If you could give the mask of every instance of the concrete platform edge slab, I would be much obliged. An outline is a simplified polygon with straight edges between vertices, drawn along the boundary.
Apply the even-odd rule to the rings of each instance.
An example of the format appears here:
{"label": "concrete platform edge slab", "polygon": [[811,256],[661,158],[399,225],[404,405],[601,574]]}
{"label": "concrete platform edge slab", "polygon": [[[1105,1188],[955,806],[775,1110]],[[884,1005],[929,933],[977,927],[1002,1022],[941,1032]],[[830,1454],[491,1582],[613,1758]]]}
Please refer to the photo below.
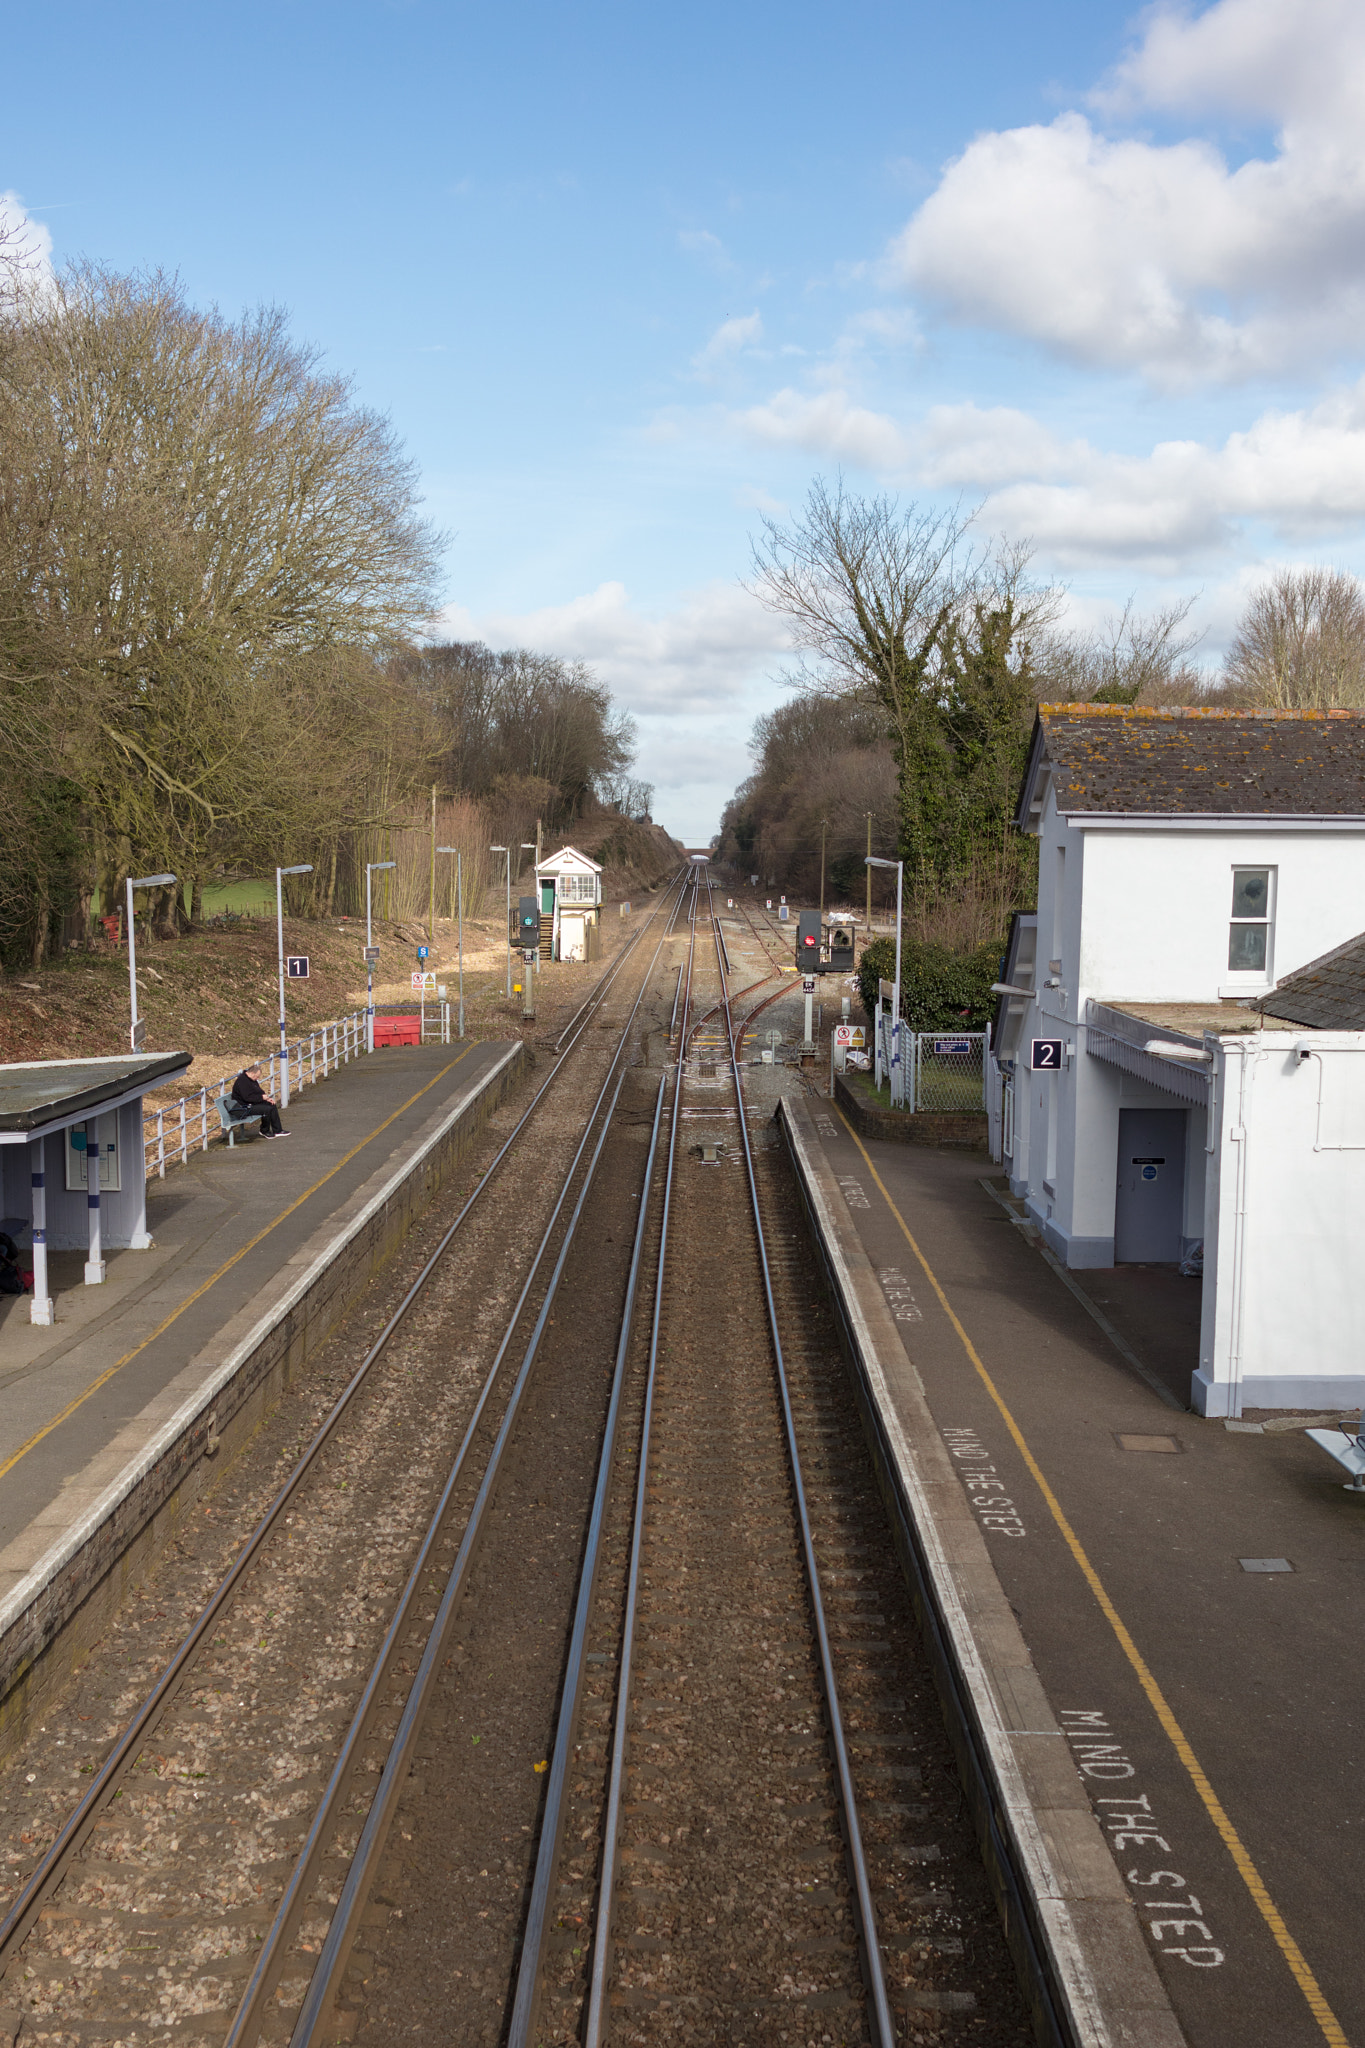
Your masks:
{"label": "concrete platform edge slab", "polygon": [[0,1570],[36,1541],[41,1552],[0,1602],[0,1699],[6,1739],[15,1732],[13,1695],[95,1591],[125,1564],[130,1551],[208,1455],[256,1425],[261,1391],[323,1342],[372,1271],[391,1251],[488,1112],[502,1099],[524,1061],[524,1047],[514,1043],[473,1079],[410,1140],[391,1155],[283,1266],[260,1297],[217,1332],[213,1340],[65,1488],[61,1497],[0,1555]]}
{"label": "concrete platform edge slab", "polygon": [[1182,2048],[1185,2039],[1098,1824],[927,1399],[804,1102],[786,1097],[779,1112],[797,1178],[836,1299],[884,1493],[909,1547],[906,1563],[948,1722],[1008,1936],[1041,2037],[1095,2048],[1142,2042],[1145,2048]]}

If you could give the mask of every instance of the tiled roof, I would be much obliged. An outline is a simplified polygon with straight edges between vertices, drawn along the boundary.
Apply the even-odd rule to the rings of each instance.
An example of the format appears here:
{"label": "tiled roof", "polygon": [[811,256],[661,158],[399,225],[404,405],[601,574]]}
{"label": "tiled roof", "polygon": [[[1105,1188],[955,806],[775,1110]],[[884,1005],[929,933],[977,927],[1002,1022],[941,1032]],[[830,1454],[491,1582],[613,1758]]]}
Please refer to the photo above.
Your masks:
{"label": "tiled roof", "polygon": [[1028,823],[1044,761],[1050,764],[1058,809],[1065,813],[1112,813],[1158,815],[1365,816],[1365,712],[1353,710],[1255,712],[1197,708],[1158,710],[1128,705],[1040,705],[1019,817],[1022,826]]}
{"label": "tiled roof", "polygon": [[1361,934],[1281,980],[1260,1006],[1271,1016],[1311,1028],[1334,1030],[1365,1030],[1365,934]]}

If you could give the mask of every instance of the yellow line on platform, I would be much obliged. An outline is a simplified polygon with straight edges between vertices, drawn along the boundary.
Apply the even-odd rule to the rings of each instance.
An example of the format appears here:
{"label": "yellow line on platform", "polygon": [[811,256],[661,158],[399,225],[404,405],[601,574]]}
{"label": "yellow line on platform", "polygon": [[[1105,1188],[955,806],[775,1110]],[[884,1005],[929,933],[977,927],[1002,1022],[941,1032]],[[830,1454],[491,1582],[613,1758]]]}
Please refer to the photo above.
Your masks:
{"label": "yellow line on platform", "polygon": [[361,1151],[426,1094],[473,1049],[472,1043],[425,1085],[349,1151],[335,1166],[269,1222],[167,1316],[148,1336],[96,1378],[0,1465],[1,1480],[30,1452],[122,1369],[161,1336],[186,1310],[205,1295],[228,1272],[278,1226],[320,1190]]}
{"label": "yellow line on platform", "polygon": [[840,1110],[840,1117],[1006,1426],[1039,1489],[1058,1528],[1115,1635],[1157,1717],[1293,1975],[1326,2041],[1334,2048],[1349,2048],[1348,2039],[1239,1835],[1156,1680],[1102,1582],[1014,1418],[859,1137]]}

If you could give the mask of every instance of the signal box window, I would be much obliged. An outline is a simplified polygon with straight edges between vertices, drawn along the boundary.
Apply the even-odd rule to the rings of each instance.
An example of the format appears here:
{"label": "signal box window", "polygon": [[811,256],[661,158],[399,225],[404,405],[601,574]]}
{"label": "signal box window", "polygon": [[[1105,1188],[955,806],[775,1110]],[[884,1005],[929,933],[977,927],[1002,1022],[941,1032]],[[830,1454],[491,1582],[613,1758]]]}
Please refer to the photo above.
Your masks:
{"label": "signal box window", "polygon": [[1265,977],[1269,973],[1271,928],[1273,919],[1273,870],[1268,868],[1234,868],[1232,880],[1232,903],[1229,936],[1228,969],[1233,973]]}
{"label": "signal box window", "polygon": [[588,875],[578,875],[569,874],[561,876],[559,885],[561,902],[595,902],[595,877]]}

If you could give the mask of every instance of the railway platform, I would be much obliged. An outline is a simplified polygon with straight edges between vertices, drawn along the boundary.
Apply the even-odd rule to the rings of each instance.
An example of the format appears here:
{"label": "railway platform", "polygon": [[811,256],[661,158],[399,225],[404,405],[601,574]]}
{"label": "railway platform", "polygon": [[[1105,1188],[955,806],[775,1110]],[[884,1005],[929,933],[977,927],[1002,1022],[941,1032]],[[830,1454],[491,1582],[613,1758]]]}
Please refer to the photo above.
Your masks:
{"label": "railway platform", "polygon": [[524,1059],[520,1043],[471,1042],[395,1050],[351,1063],[294,1098],[285,1117],[290,1139],[214,1145],[147,1185],[147,1213],[153,1248],[110,1253],[104,1286],[83,1287],[80,1252],[53,1253],[50,1262],[57,1321],[49,1327],[31,1325],[23,1296],[5,1300],[0,1324],[0,1696],[45,1651],[93,1588],[175,1496],[203,1452],[213,1455],[220,1437],[255,1420],[262,1394],[311,1350],[402,1235],[471,1131],[505,1091]]}
{"label": "railway platform", "polygon": [[1044,1260],[994,1188],[983,1156],[860,1139],[830,1102],[813,1105],[817,1142],[924,1393],[923,1420],[948,1451],[1034,1664],[1054,1724],[1073,1759],[1189,2048],[1223,2048],[1254,2039],[1296,2048],[1361,2039],[1365,1985],[1356,1928],[1365,1875],[1365,1828],[1359,1796],[1360,1708],[1354,1598],[1365,1545],[1365,1508],[1301,1430],[1231,1426],[1187,1412],[1172,1390],[1187,1383],[1190,1312],[1135,1272],[1101,1293],[1112,1336]]}

